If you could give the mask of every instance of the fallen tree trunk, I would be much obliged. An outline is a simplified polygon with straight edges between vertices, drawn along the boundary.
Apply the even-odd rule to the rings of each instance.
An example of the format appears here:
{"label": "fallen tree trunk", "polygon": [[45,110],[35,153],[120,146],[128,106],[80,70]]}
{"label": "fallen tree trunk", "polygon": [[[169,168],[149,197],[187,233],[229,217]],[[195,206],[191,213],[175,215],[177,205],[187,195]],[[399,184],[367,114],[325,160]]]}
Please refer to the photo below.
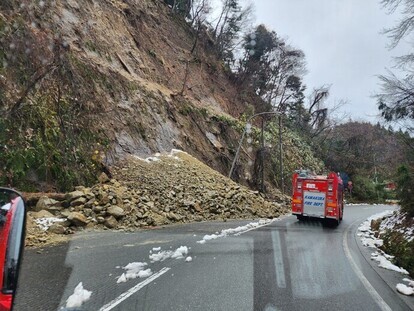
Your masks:
{"label": "fallen tree trunk", "polygon": [[65,193],[50,193],[40,192],[36,193],[24,192],[22,194],[24,199],[26,203],[29,208],[35,206],[41,197],[46,196],[49,198],[59,201],[64,201],[65,199]]}

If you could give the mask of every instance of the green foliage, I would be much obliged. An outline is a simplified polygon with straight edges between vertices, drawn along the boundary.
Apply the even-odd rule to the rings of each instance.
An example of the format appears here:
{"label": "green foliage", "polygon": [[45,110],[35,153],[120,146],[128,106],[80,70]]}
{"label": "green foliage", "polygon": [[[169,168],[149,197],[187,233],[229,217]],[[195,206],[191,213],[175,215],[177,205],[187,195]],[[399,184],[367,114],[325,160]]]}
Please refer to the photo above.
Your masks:
{"label": "green foliage", "polygon": [[237,120],[227,115],[221,114],[223,115],[213,115],[211,118],[212,120],[224,123],[225,124],[233,127],[236,129],[244,129],[245,125],[240,122],[240,125]]}
{"label": "green foliage", "polygon": [[200,108],[197,110],[200,115],[205,118],[207,118],[209,114],[208,110],[205,108]]}
{"label": "green foliage", "polygon": [[190,104],[183,102],[178,109],[178,112],[183,115],[186,116],[190,115],[193,111],[194,109],[191,104]]}
{"label": "green foliage", "polygon": [[355,175],[353,179],[353,197],[361,201],[369,201],[371,202],[376,200],[377,198],[377,194],[376,187],[373,181],[370,179],[364,176],[360,175]]}
{"label": "green foliage", "polygon": [[398,266],[403,267],[411,274],[409,275],[414,275],[414,240],[409,242],[405,239],[403,234],[397,231],[386,230],[388,231],[380,237],[383,239],[384,243],[382,248],[389,254],[395,256],[394,263]]}
{"label": "green foliage", "polygon": [[[38,190],[42,188],[61,190],[70,190],[73,186],[81,184],[90,184],[95,180],[100,164],[100,153],[107,149],[107,143],[100,134],[94,131],[90,125],[90,110],[86,114],[85,108],[95,95],[97,83],[111,90],[116,86],[96,70],[62,49],[62,45],[57,45],[54,50],[55,56],[45,46],[46,34],[39,32],[31,32],[16,22],[15,38],[9,43],[15,45],[14,52],[16,56],[4,70],[4,75],[8,78],[0,96],[5,109],[0,125],[0,160],[2,167],[0,174],[0,183],[24,190]],[[23,38],[32,43],[31,57],[27,57]],[[12,38],[6,33],[3,37],[6,42]],[[31,63],[27,64],[27,59],[31,59]]]}
{"label": "green foliage", "polygon": [[332,128],[330,132],[318,146],[319,150],[318,152],[328,167],[332,170],[346,173],[350,176],[350,180],[354,182],[354,198],[363,201],[383,201],[387,199],[392,199],[395,193],[384,191],[385,181],[389,182],[396,181],[396,172],[401,163],[407,163],[412,152],[409,146],[409,142],[407,137],[401,133],[390,130],[384,127],[379,124],[375,125],[369,123],[355,122],[347,122]]}
{"label": "green foliage", "polygon": [[150,56],[154,57],[152,58],[157,58],[157,55],[155,51],[153,50],[149,50],[148,52]]}
{"label": "green foliage", "polygon": [[400,204],[403,211],[407,212],[410,216],[414,216],[414,177],[413,173],[407,165],[403,165],[398,168],[398,179],[397,196],[400,201]]}
{"label": "green foliage", "polygon": [[[99,152],[104,151],[106,148],[99,136],[80,124],[80,120],[73,117],[73,101],[66,96],[55,103],[50,102],[53,97],[46,93],[38,94],[32,99],[32,104],[24,107],[18,119],[2,119],[0,123],[0,144],[2,148],[0,155],[0,161],[3,165],[3,169],[0,175],[0,183],[30,191],[36,190],[40,185],[45,183],[60,190],[69,190],[79,184],[89,184],[95,180],[100,163]],[[59,105],[59,109],[54,109],[57,107],[51,104]]]}
{"label": "green foliage", "polygon": [[[282,131],[283,163],[283,172],[284,188],[290,190],[292,173],[299,168],[306,168],[322,174],[326,170],[323,162],[316,157],[310,145],[295,132],[283,126]],[[278,121],[271,120],[266,123],[264,137],[266,149],[265,158],[265,181],[269,182],[275,186],[281,187],[280,157],[279,140],[279,130]],[[252,127],[252,133],[248,135],[245,144],[245,149],[251,147],[255,149],[260,148],[261,129],[257,127]],[[258,171],[253,171],[254,176],[258,177]],[[248,145],[247,140],[249,138],[253,141]]]}
{"label": "green foliage", "polygon": [[92,42],[91,40],[87,40],[84,44],[89,50],[94,52],[100,54],[99,51],[98,47],[97,47],[96,43]]}

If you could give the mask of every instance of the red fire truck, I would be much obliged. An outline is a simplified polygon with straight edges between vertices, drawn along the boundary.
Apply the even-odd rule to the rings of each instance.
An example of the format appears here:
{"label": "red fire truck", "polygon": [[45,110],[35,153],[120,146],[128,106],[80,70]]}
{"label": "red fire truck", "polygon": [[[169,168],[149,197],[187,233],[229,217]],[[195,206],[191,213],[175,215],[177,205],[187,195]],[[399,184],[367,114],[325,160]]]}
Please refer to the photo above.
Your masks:
{"label": "red fire truck", "polygon": [[344,206],[343,199],[343,184],[341,179],[336,173],[332,172],[325,176],[314,175],[310,174],[306,171],[295,172],[293,176],[292,214],[296,215],[299,220],[303,220],[309,217],[323,219],[328,223],[335,225],[338,225],[342,219]]}

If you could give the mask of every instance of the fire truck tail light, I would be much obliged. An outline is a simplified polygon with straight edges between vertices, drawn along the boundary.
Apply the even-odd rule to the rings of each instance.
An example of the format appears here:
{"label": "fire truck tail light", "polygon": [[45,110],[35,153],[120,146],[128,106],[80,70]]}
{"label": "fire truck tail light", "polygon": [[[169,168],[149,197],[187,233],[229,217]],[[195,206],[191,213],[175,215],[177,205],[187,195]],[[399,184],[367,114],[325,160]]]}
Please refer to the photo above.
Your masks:
{"label": "fire truck tail light", "polygon": [[335,209],[331,207],[328,207],[327,209],[327,213],[329,216],[333,216],[336,215]]}
{"label": "fire truck tail light", "polygon": [[294,198],[292,201],[293,203],[301,205],[300,204],[302,203],[302,199],[300,198]]}

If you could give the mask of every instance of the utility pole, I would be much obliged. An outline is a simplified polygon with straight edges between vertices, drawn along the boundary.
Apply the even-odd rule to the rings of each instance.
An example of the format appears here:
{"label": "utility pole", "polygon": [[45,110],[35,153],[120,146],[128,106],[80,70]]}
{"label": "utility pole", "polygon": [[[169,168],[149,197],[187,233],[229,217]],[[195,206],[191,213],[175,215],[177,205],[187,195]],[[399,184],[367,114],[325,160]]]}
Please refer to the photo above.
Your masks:
{"label": "utility pole", "polygon": [[260,186],[261,188],[261,192],[264,193],[264,154],[265,150],[264,141],[264,118],[262,115],[261,132],[261,150],[260,154],[261,158],[260,173],[260,178],[261,182]]}
{"label": "utility pole", "polygon": [[[262,134],[261,138],[262,152],[261,158],[262,164],[262,170],[260,175],[261,181],[261,191],[264,192],[264,121],[263,116],[268,115],[276,115],[281,116],[280,112],[261,112],[263,113],[258,113],[250,117],[247,121],[246,126],[243,131],[235,156],[232,163],[230,171],[227,177],[231,178],[235,168],[237,162],[239,157],[241,147],[244,140],[245,136],[248,126],[253,119],[259,116],[262,116]],[[279,128],[279,148],[282,153],[282,132]],[[281,165],[282,187],[283,192],[283,164]],[[280,118],[279,127],[282,126]]]}
{"label": "utility pole", "polygon": [[280,171],[281,177],[280,175],[281,183],[281,189],[283,195],[284,193],[284,181],[283,162],[283,155],[282,136],[282,115],[279,115],[279,157],[280,167]]}
{"label": "utility pole", "polygon": [[374,163],[375,179],[375,188],[377,196],[378,201],[380,201],[380,197],[378,189],[378,179],[377,170],[375,154],[374,152],[373,157]]}

